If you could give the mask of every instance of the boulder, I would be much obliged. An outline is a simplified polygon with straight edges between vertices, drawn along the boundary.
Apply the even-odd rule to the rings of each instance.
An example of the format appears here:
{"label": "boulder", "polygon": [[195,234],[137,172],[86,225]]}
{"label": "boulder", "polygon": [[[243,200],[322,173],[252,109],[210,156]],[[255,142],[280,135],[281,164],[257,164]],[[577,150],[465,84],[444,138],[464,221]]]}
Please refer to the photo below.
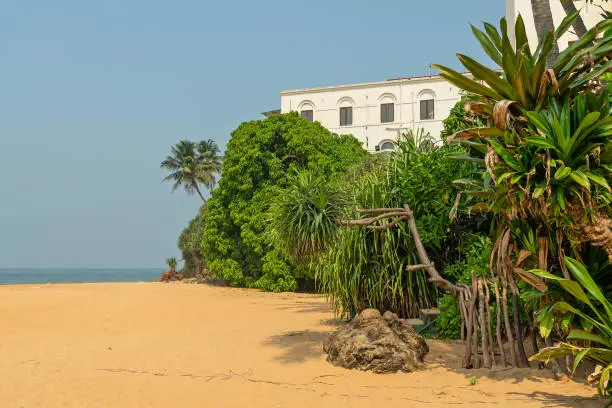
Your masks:
{"label": "boulder", "polygon": [[348,324],[333,334],[323,345],[325,351],[328,355],[327,360],[334,365],[350,369],[357,369],[379,373],[406,372],[415,371],[429,350],[425,341],[412,327],[401,320],[394,314],[388,311],[382,317],[378,310],[372,309],[365,309]]}

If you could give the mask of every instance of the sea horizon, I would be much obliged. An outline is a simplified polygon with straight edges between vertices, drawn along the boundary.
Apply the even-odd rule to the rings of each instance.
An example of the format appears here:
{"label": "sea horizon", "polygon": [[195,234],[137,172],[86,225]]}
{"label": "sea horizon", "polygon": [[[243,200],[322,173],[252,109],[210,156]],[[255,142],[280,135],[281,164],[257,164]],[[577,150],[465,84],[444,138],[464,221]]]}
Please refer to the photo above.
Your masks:
{"label": "sea horizon", "polygon": [[159,279],[161,272],[165,269],[161,268],[35,268],[20,267],[16,268],[0,268],[0,285],[21,284],[29,284],[36,283],[40,284],[65,283],[81,283],[136,282],[147,282]]}

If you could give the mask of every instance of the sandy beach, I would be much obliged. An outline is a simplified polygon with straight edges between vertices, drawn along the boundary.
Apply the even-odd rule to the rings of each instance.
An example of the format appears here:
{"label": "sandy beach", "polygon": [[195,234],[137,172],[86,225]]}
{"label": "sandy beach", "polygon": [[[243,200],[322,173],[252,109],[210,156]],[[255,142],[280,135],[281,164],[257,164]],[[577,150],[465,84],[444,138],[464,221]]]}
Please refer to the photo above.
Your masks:
{"label": "sandy beach", "polygon": [[[604,402],[594,398],[596,389],[568,380],[554,381],[546,370],[460,370],[460,345],[429,341],[431,350],[421,371],[408,374],[379,375],[336,368],[326,362],[321,343],[337,325],[323,297],[297,294],[270,294],[244,290],[196,285],[149,283],[120,283],[114,284],[38,285],[0,286],[0,408],[85,407],[288,407],[419,407],[471,406],[476,407],[602,407]],[[472,386],[467,377],[477,377],[476,384]]]}

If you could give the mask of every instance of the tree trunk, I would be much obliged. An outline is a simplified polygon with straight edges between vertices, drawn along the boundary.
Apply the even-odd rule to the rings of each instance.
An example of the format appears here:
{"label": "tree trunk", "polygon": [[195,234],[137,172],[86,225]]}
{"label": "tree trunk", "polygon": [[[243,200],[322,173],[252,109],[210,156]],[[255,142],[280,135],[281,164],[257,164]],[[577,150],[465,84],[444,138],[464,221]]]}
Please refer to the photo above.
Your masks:
{"label": "tree trunk", "polygon": [[523,342],[523,338],[519,314],[519,301],[518,296],[515,292],[513,295],[513,316],[517,340],[517,344],[521,361],[522,367],[530,367],[529,361],[526,355]]}
{"label": "tree trunk", "polygon": [[507,286],[508,285],[504,284],[502,290],[502,302],[504,318],[505,325],[507,338],[509,344],[509,348],[512,365],[515,367],[520,367],[518,361],[515,350],[514,339],[510,322],[508,308],[507,290]]}
{"label": "tree trunk", "polygon": [[472,287],[471,296],[468,315],[466,324],[467,328],[467,336],[465,344],[465,353],[463,363],[463,368],[473,368],[473,363],[472,359],[474,351],[473,350],[472,339],[474,328],[474,311],[476,303],[477,293],[477,284],[474,272],[472,272]]}
{"label": "tree trunk", "polygon": [[[572,25],[574,29],[575,33],[578,37],[582,37],[587,31],[586,27],[582,18],[583,17],[579,15],[576,19]],[[576,7],[573,1],[560,1],[567,15],[573,14],[577,11]]]}
{"label": "tree trunk", "polygon": [[[537,34],[538,40],[542,40],[546,35],[550,31],[554,32],[555,30],[550,4],[550,0],[531,0],[532,9],[534,18],[534,22]],[[558,43],[555,41],[552,49],[547,60],[547,66],[552,67],[559,53]]]}
{"label": "tree trunk", "polygon": [[[483,362],[484,367],[488,368],[492,367],[489,345],[486,326],[485,321],[485,298],[483,286],[483,280],[479,278],[478,283],[479,311],[479,322],[481,335]],[[488,303],[487,306],[488,309]]]}
{"label": "tree trunk", "polygon": [[491,358],[492,365],[496,365],[494,349],[494,344],[493,340],[491,323],[490,302],[490,293],[489,288],[485,279],[483,277],[483,284],[485,291],[486,307],[487,321],[486,326],[487,324],[487,330],[488,342],[490,350]]}
{"label": "tree trunk", "polygon": [[[560,379],[563,374],[563,371],[560,365],[560,359],[556,359],[551,361],[551,367],[553,374],[556,379]],[[553,343],[551,337],[550,339],[550,336],[545,339],[545,345],[548,347],[553,347]]]}
{"label": "tree trunk", "polygon": [[197,183],[193,183],[193,186],[195,190],[196,190],[198,194],[201,198],[204,203],[206,203],[206,200],[201,192]]}
{"label": "tree trunk", "polygon": [[501,332],[502,325],[501,318],[502,308],[500,298],[501,298],[497,281],[493,276],[493,281],[496,299],[497,311],[496,309],[497,314],[496,319],[496,336],[498,345],[500,352],[502,364],[504,367],[507,363],[506,362],[505,354]]}

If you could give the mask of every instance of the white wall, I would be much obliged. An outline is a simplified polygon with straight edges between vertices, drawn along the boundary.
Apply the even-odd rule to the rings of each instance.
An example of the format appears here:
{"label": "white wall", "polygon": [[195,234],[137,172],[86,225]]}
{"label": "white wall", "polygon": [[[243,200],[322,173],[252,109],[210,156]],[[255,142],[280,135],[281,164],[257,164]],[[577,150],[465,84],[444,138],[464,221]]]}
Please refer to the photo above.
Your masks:
{"label": "white wall", "polygon": [[[372,151],[385,140],[396,140],[401,132],[423,128],[439,141],[442,128],[442,120],[446,118],[454,104],[460,100],[460,90],[438,76],[391,80],[382,82],[290,91],[281,92],[281,112],[299,111],[312,108],[314,112],[314,119],[333,132],[340,134],[351,134],[361,141],[367,150]],[[420,99],[434,99],[434,111],[435,115],[433,120],[420,120]],[[394,123],[381,123],[380,112],[380,104],[393,102],[395,106]],[[340,107],[353,106],[353,125],[340,127]]]}
{"label": "white wall", "polygon": [[[516,21],[516,17],[520,14],[525,22],[531,50],[537,46],[538,41],[531,2],[531,0],[506,0],[506,17],[511,38],[514,38],[514,26]],[[602,6],[608,10],[612,10],[612,1],[594,0],[593,4],[584,0],[568,0],[573,2],[577,10],[580,10],[580,14],[587,30],[595,26],[597,22],[601,21]],[[560,0],[549,0],[554,27],[558,27],[566,15],[565,11]],[[569,41],[574,41],[578,38],[573,32],[573,28],[570,28],[558,41],[559,50],[562,51],[568,47]]]}

